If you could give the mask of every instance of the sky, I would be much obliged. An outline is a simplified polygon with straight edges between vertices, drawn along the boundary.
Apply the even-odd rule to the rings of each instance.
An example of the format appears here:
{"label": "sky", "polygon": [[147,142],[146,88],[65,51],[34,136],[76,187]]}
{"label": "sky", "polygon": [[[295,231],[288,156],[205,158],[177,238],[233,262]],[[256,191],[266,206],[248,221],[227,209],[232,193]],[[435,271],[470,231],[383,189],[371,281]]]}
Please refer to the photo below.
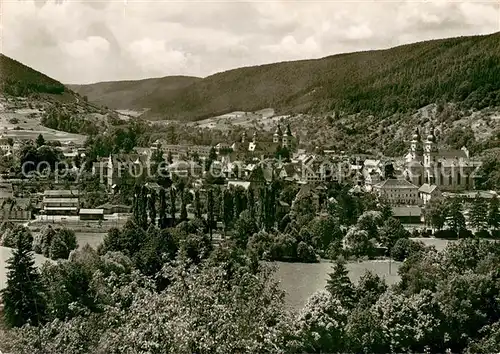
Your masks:
{"label": "sky", "polygon": [[0,52],[13,58],[66,84],[79,84],[117,80],[128,80],[175,75],[189,75],[203,77],[222,71],[239,67],[291,60],[318,58],[339,53],[373,49],[381,49],[418,41],[466,35],[486,34],[500,31],[500,0],[473,1],[428,0],[420,1],[290,0],[286,1],[174,0],[0,0]]}

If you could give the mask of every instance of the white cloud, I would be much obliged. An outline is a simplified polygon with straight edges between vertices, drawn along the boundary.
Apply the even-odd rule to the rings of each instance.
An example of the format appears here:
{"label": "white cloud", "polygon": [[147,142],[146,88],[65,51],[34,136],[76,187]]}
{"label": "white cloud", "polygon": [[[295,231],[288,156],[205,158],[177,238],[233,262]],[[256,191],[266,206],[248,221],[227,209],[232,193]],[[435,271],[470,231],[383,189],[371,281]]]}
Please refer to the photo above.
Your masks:
{"label": "white cloud", "polygon": [[76,59],[87,59],[92,58],[101,57],[106,54],[110,47],[109,42],[105,39],[101,37],[97,36],[90,36],[83,40],[77,40],[67,43],[63,43],[62,46],[65,52]]}
{"label": "white cloud", "polygon": [[157,76],[165,73],[168,75],[174,75],[177,73],[185,71],[189,60],[189,55],[183,52],[171,48],[167,48],[166,44],[164,40],[153,40],[149,38],[144,38],[144,39],[132,42],[127,49],[130,56],[145,71],[155,72]]}
{"label": "white cloud", "polygon": [[2,4],[3,52],[63,82],[73,83],[106,80],[131,79],[178,74],[205,76],[215,71],[276,61],[315,58],[342,52],[380,48],[434,38],[488,33],[500,30],[498,5],[493,0],[480,3],[470,1],[454,2],[446,0],[387,2],[349,2],[338,0],[316,2],[302,1],[287,2],[275,0],[253,2],[165,1],[64,1],[58,4],[53,0],[38,1],[6,1]]}

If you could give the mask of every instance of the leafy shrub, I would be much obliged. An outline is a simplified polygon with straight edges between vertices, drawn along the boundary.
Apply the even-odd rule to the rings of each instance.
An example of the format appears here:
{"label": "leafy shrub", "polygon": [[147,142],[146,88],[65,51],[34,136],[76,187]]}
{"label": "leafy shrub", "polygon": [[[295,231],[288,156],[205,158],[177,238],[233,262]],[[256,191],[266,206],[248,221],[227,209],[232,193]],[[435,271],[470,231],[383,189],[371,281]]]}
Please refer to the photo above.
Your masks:
{"label": "leafy shrub", "polygon": [[392,258],[398,261],[403,261],[412,255],[425,249],[425,245],[421,242],[417,242],[409,239],[399,239],[394,246],[391,251]]}
{"label": "leafy shrub", "polygon": [[300,242],[297,246],[297,259],[303,262],[304,262],[308,263],[317,262],[317,258],[313,248],[309,245],[308,245],[304,242]]}
{"label": "leafy shrub", "polygon": [[448,229],[446,230],[440,230],[435,232],[435,236],[436,238],[449,239],[455,239],[458,237],[457,233],[452,230],[448,230]]}
{"label": "leafy shrub", "polygon": [[12,248],[16,247],[17,239],[21,236],[26,236],[26,240],[32,244],[33,242],[33,237],[29,229],[23,226],[14,226],[16,227],[6,230],[3,234],[1,240],[1,245],[5,247],[9,247]]}
{"label": "leafy shrub", "polygon": [[49,253],[49,257],[54,260],[59,259],[67,259],[71,251],[77,248],[76,236],[73,230],[64,228],[57,231],[53,236],[50,243]]}
{"label": "leafy shrub", "polygon": [[474,235],[475,238],[491,238],[492,236],[488,231],[483,229],[484,230],[478,230]]}
{"label": "leafy shrub", "polygon": [[473,238],[474,236],[473,234],[470,230],[466,229],[461,229],[458,235],[458,236],[460,239],[469,238]]}

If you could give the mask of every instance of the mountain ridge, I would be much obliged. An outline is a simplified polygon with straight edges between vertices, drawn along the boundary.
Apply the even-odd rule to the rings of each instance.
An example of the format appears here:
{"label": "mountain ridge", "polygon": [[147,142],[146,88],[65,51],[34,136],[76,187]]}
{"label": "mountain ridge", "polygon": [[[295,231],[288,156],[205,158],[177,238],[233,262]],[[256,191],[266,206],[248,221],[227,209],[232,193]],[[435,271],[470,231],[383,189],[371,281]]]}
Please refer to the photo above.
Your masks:
{"label": "mountain ridge", "polygon": [[[162,90],[160,86],[140,97],[132,97],[132,108],[150,108],[144,115],[149,119],[168,119],[193,121],[234,111],[253,111],[266,107],[273,107],[280,113],[315,112],[323,113],[336,110],[352,113],[366,111],[383,116],[419,108],[439,100],[463,102],[470,106],[500,105],[500,32],[492,34],[422,41],[385,49],[336,54],[321,58],[265,64],[233,69],[208,76],[172,90]],[[89,95],[90,100],[96,99]]]}

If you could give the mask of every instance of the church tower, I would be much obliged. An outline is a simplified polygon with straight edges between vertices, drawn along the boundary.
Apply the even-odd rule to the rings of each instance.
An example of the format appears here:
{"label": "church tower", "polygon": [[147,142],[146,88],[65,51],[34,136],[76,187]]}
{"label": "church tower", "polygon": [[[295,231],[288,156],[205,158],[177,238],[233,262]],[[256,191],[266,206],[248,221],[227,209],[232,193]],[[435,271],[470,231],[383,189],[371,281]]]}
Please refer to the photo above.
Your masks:
{"label": "church tower", "polygon": [[243,131],[241,141],[241,143],[245,143],[246,139],[246,133],[247,132]]}
{"label": "church tower", "polygon": [[437,143],[433,127],[431,127],[429,133],[427,137],[427,139],[424,144],[424,166],[427,167],[431,167],[434,162],[435,164],[438,151],[437,147]]}
{"label": "church tower", "polygon": [[293,136],[290,128],[290,124],[288,124],[285,133],[283,134],[282,143],[283,147],[289,149],[291,149],[292,145]]}
{"label": "church tower", "polygon": [[410,148],[411,160],[414,161],[418,161],[423,162],[423,156],[424,150],[421,138],[419,131],[417,127],[411,141]]}
{"label": "church tower", "polygon": [[280,143],[282,139],[282,133],[279,122],[277,126],[277,127],[273,136],[273,143]]}
{"label": "church tower", "polygon": [[253,138],[252,142],[255,144],[257,141],[257,133],[256,130],[253,134]]}

